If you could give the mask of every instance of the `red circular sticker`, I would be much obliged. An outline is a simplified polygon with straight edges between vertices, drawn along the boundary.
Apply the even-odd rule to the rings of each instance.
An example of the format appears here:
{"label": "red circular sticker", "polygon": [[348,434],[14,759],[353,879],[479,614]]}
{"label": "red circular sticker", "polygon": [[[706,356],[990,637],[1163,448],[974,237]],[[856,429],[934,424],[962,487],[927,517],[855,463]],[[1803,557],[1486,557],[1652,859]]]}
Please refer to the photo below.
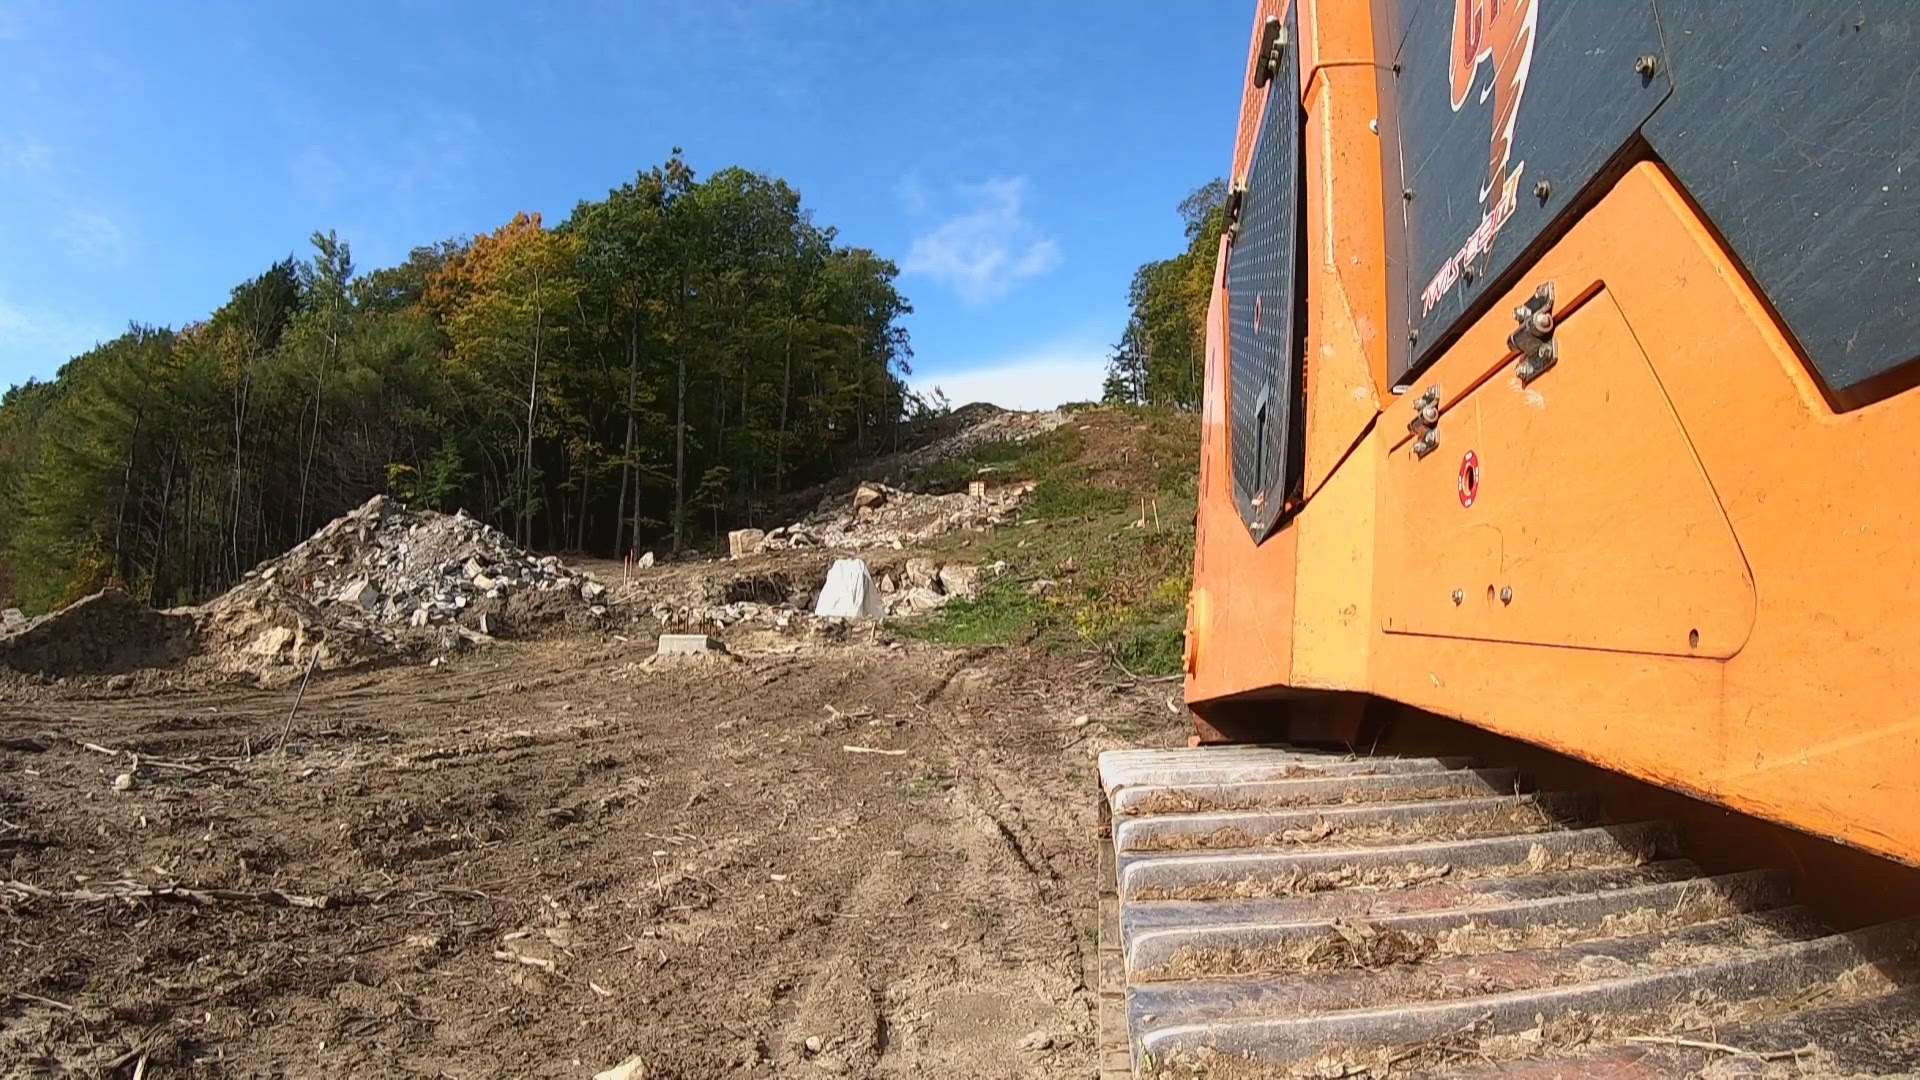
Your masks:
{"label": "red circular sticker", "polygon": [[1480,484],[1480,465],[1476,454],[1469,450],[1464,456],[1459,470],[1457,487],[1460,504],[1464,507],[1471,507],[1475,502]]}

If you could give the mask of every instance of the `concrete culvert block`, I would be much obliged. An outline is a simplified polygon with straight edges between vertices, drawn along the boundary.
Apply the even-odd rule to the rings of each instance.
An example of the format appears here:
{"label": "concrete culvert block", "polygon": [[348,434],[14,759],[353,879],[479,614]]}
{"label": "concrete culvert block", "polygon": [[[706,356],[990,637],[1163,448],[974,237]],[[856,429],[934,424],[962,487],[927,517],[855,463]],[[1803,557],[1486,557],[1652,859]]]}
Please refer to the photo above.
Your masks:
{"label": "concrete culvert block", "polygon": [[733,531],[728,534],[729,554],[731,558],[738,558],[759,552],[763,548],[767,534],[761,529],[742,529]]}
{"label": "concrete culvert block", "polygon": [[656,649],[657,655],[665,656],[676,655],[702,655],[721,654],[727,651],[723,643],[710,635],[702,634],[663,634],[660,638]]}

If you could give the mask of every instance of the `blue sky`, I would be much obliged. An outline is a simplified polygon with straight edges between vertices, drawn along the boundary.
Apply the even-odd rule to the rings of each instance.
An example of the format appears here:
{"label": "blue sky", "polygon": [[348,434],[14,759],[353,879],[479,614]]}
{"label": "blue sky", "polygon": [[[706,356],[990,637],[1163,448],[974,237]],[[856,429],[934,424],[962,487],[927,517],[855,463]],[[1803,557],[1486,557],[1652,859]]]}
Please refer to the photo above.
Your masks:
{"label": "blue sky", "polygon": [[584,3],[154,3],[149,0],[0,0],[0,387],[53,374],[65,359],[134,321],[176,325],[208,314],[235,284],[289,253],[304,255],[313,229],[337,229],[364,270],[399,261],[416,244],[493,229],[522,209],[559,219],[681,147],[700,175],[734,163],[787,178],[823,223],[901,263],[919,387],[943,386],[957,404],[981,398],[1026,407],[1097,395],[1102,356],[1120,332],[1131,270],[1183,246],[1176,204],[1192,188],[1226,171],[1252,6],[1247,0],[1135,2]]}

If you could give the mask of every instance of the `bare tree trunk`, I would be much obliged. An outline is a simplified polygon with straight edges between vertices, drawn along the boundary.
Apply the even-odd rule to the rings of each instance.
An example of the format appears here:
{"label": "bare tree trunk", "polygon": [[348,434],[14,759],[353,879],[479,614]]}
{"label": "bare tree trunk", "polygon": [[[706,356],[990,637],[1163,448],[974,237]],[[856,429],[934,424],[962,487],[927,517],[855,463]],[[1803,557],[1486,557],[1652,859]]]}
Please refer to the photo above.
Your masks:
{"label": "bare tree trunk", "polygon": [[541,272],[536,264],[535,271],[535,300],[536,322],[533,346],[521,491],[520,522],[520,543],[524,546],[532,545],[531,528],[533,453],[536,413],[538,377],[544,325],[544,300],[541,288]]}
{"label": "bare tree trunk", "polygon": [[576,522],[574,552],[583,552],[585,548],[591,478],[591,467],[582,467],[578,516]]}
{"label": "bare tree trunk", "polygon": [[131,479],[141,424],[140,419],[137,415],[130,435],[126,461],[123,470],[122,492],[116,517],[113,547],[113,564],[123,583],[130,584],[131,559],[123,553],[123,534],[132,487]]}
{"label": "bare tree trunk", "polygon": [[[626,421],[621,473],[619,507],[616,520],[615,553],[623,556],[629,547],[622,539],[626,525],[629,478],[633,471],[632,462],[635,429],[634,418],[634,402],[637,374],[637,316],[630,319],[628,346],[629,366],[626,402]],[[634,508],[635,521],[632,542],[637,543],[638,502],[636,497]]]}
{"label": "bare tree trunk", "polygon": [[250,396],[251,360],[249,356],[240,384],[236,392],[234,415],[234,456],[231,478],[231,496],[229,509],[229,533],[226,557],[228,578],[237,579],[240,573],[239,558],[242,487],[243,435],[247,403]]}
{"label": "bare tree trunk", "polygon": [[676,335],[676,421],[675,448],[674,507],[672,529],[672,552],[677,555],[682,549],[685,499],[685,456],[687,361],[686,326],[686,271],[683,263],[679,275],[678,306],[678,329]]}
{"label": "bare tree trunk", "polygon": [[162,576],[170,533],[170,511],[171,497],[175,484],[175,474],[178,469],[180,442],[177,436],[171,446],[161,495],[153,556],[149,576],[149,591],[146,601],[151,604],[164,598],[171,599],[162,588]]}
{"label": "bare tree trunk", "polygon": [[322,399],[328,362],[339,349],[337,328],[338,314],[336,309],[330,313],[327,341],[329,346],[322,356],[316,375],[314,394],[312,427],[303,461],[295,529],[297,535],[304,536],[308,530],[307,503],[311,473],[319,439],[322,417]]}
{"label": "bare tree trunk", "polygon": [[783,347],[783,374],[779,426],[775,452],[775,494],[784,494],[784,453],[787,440],[791,393],[792,371],[792,339],[794,318],[789,316]]}

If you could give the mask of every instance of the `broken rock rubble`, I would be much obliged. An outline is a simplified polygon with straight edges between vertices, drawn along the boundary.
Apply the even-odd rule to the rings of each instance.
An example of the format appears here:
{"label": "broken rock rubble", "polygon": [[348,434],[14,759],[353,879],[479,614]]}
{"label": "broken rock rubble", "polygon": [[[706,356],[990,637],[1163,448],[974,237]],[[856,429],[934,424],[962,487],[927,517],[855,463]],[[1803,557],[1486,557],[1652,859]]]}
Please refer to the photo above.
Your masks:
{"label": "broken rock rubble", "polygon": [[729,557],[739,558],[761,552],[813,548],[853,550],[900,546],[946,533],[984,531],[1013,518],[1034,486],[1028,481],[993,488],[976,482],[967,493],[917,494],[870,481],[859,484],[851,495],[825,498],[816,512],[802,521],[768,530],[742,529],[729,533]]}
{"label": "broken rock rubble", "polygon": [[576,617],[589,621],[605,616],[610,597],[604,584],[550,556],[536,556],[519,547],[498,530],[462,515],[412,510],[378,495],[277,558],[262,563],[227,592],[200,606],[155,612],[118,590],[107,590],[45,616],[0,630],[0,665],[45,673],[110,673],[180,664],[264,676],[296,673],[310,662],[331,669],[410,655],[464,650],[491,640],[507,621],[524,626]]}
{"label": "broken rock rubble", "polygon": [[411,510],[384,496],[376,496],[285,553],[248,573],[244,581],[274,582],[317,605],[334,604],[361,611],[371,622],[418,627],[446,621],[484,600],[499,600],[524,592],[555,593],[589,608],[603,604],[608,592],[604,584],[550,556],[538,556],[518,546],[497,529],[464,515]]}

